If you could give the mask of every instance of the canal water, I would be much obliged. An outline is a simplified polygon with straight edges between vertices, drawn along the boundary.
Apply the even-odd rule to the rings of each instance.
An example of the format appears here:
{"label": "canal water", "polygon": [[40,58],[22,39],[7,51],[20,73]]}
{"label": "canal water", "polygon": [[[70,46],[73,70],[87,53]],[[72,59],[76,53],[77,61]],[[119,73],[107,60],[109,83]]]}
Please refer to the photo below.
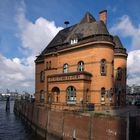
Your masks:
{"label": "canal water", "polygon": [[6,103],[5,101],[0,101],[0,140],[44,140],[38,136],[30,129],[29,128],[24,122],[24,121],[19,118],[19,117],[14,114],[13,109],[14,105],[14,101],[11,101],[10,104],[10,111],[8,112],[5,111]]}

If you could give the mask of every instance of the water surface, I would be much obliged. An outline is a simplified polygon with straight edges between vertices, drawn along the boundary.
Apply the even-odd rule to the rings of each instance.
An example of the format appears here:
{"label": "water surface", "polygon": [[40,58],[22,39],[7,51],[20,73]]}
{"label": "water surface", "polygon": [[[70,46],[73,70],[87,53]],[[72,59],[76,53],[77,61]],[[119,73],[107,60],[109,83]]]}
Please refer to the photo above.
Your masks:
{"label": "water surface", "polygon": [[24,121],[19,118],[19,117],[14,114],[13,109],[14,105],[14,101],[11,101],[10,104],[10,111],[8,112],[5,111],[6,103],[5,101],[0,101],[0,140],[44,140],[38,136],[30,129],[29,128],[25,123]]}

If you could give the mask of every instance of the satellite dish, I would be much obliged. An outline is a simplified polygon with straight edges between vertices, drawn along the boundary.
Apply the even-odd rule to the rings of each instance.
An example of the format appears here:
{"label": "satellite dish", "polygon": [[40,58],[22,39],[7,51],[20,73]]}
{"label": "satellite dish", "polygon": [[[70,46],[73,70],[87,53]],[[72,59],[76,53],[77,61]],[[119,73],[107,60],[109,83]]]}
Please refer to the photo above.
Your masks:
{"label": "satellite dish", "polygon": [[69,21],[65,21],[64,23],[66,26],[67,27],[69,23]]}

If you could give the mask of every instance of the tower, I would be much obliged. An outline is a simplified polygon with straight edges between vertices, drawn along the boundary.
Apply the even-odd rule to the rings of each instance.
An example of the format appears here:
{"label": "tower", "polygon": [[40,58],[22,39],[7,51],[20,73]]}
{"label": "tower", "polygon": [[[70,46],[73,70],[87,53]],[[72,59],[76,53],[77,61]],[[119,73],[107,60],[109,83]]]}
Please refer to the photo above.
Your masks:
{"label": "tower", "polygon": [[123,46],[118,36],[114,36],[115,49],[114,50],[114,84],[115,94],[114,99],[116,104],[114,104],[118,106],[122,105],[125,105],[126,91],[126,87],[127,65],[127,55],[126,50]]}

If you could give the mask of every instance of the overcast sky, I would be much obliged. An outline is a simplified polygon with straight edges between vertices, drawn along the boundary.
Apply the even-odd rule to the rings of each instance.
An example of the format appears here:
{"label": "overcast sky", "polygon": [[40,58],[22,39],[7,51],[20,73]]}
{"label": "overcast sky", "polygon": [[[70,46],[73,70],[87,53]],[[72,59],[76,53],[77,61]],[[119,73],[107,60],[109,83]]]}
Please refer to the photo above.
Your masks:
{"label": "overcast sky", "polygon": [[70,25],[77,24],[88,10],[99,21],[99,17],[98,13],[102,10],[107,9],[108,12],[107,23],[108,28],[111,34],[119,36],[123,44],[127,49],[128,55],[128,84],[135,84],[140,85],[140,17],[139,15],[140,11],[139,4],[140,6],[140,1],[136,0],[117,0],[53,0],[0,0],[0,92],[6,89],[22,91],[34,92],[34,62],[35,58],[46,46],[57,33],[60,30],[65,27],[63,22],[66,20],[70,21]]}

